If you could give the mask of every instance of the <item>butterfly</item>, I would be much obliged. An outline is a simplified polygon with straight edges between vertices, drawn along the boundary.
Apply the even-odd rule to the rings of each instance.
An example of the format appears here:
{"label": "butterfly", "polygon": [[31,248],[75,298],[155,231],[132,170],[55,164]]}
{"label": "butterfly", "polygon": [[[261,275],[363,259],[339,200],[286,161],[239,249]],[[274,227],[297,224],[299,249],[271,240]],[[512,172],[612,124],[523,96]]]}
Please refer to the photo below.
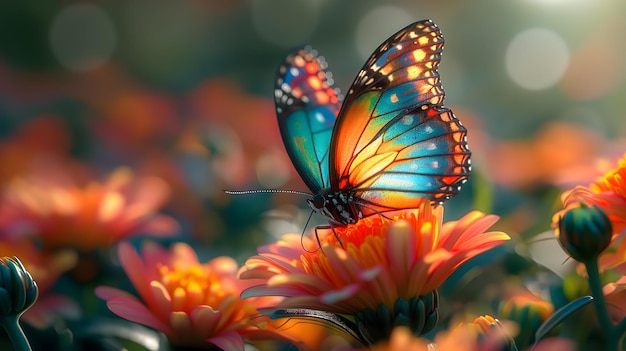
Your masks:
{"label": "butterfly", "polygon": [[279,67],[275,84],[274,96],[279,127],[286,150],[297,171],[314,196],[306,201],[313,211],[325,215],[336,225],[352,224],[364,217],[393,210],[413,208],[425,197],[436,202],[441,202],[458,193],[461,185],[468,179],[470,171],[470,152],[467,145],[466,130],[450,109],[443,106],[444,93],[438,72],[444,41],[438,26],[430,20],[421,20],[407,26],[386,40],[374,51],[356,77],[344,99],[334,83],[325,59],[310,47],[299,48],[290,53]]}

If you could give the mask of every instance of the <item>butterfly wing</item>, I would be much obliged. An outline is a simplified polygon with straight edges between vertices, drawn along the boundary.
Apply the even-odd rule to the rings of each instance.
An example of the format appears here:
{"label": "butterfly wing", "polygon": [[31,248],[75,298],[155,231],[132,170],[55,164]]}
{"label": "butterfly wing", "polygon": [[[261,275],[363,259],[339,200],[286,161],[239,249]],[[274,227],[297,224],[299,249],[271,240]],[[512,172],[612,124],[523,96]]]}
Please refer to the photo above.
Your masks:
{"label": "butterfly wing", "polygon": [[293,164],[303,180],[312,192],[316,193],[321,189],[329,186],[329,148],[334,124],[341,105],[342,97],[333,85],[331,73],[326,70],[326,64],[323,57],[318,56],[317,52],[308,47],[294,51],[286,57],[285,61],[279,68],[275,88],[275,101],[279,126],[284,144]]}
{"label": "butterfly wing", "polygon": [[387,210],[413,207],[423,196],[440,202],[457,193],[460,185],[468,178],[470,170],[470,154],[466,140],[466,130],[450,110],[442,106],[444,95],[438,71],[444,41],[439,29],[431,20],[425,20],[411,24],[394,35],[378,47],[361,70],[347,95],[334,129],[330,151],[330,167],[331,187],[335,191],[352,193],[358,200],[364,215]]}

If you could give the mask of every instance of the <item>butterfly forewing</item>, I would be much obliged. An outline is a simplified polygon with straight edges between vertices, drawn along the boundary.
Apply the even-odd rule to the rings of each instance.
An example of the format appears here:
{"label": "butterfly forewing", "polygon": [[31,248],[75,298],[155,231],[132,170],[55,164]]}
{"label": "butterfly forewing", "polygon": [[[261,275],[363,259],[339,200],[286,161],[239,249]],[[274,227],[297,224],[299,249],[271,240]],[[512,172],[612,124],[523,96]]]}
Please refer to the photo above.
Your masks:
{"label": "butterfly forewing", "polygon": [[340,107],[342,98],[338,89],[334,87],[331,75],[326,69],[326,64],[323,58],[318,56],[316,52],[308,47],[293,51],[279,68],[275,89],[275,101],[279,125],[283,141],[287,151],[295,167],[303,180],[314,194],[330,185],[329,173],[329,147],[331,143],[332,130]]}
{"label": "butterfly forewing", "polygon": [[[397,91],[401,91],[401,86],[405,83],[418,80],[422,81],[419,86],[412,85],[404,86],[406,90],[419,96],[407,96],[403,99],[396,102],[395,108],[402,108],[403,103],[410,105],[432,98],[431,104],[439,104],[443,98],[443,92],[440,85],[437,67],[440,61],[444,43],[443,38],[436,24],[429,20],[417,22],[404,28],[379,46],[361,69],[348,94],[346,100],[350,101],[353,97],[357,97],[367,90],[378,89],[389,89],[386,93],[389,97]],[[420,91],[410,91],[418,87]]]}
{"label": "butterfly forewing", "polygon": [[444,94],[437,69],[443,48],[443,38],[437,26],[429,19],[410,25],[398,32],[379,47],[363,67],[349,91],[339,115],[332,135],[330,151],[330,178],[332,191],[352,194],[358,202],[366,206],[362,208],[364,215],[388,210],[413,207],[421,196],[442,201],[458,192],[459,187],[468,177],[470,169],[469,152],[466,141],[466,131],[450,110],[442,106]]}

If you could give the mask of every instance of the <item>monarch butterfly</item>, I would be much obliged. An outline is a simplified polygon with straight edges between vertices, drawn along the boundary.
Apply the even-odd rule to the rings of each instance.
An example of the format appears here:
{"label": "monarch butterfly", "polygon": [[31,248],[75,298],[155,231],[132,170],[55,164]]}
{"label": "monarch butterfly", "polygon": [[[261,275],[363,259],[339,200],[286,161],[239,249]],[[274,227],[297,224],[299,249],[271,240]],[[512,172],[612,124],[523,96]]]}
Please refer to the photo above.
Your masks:
{"label": "monarch butterfly", "polygon": [[461,184],[467,180],[470,172],[470,152],[467,145],[466,130],[450,110],[442,105],[444,94],[438,71],[444,41],[438,26],[430,20],[421,20],[407,26],[390,37],[377,48],[360,71],[344,99],[334,84],[325,60],[309,47],[298,49],[289,54],[278,70],[274,93],[278,122],[285,147],[298,173],[315,196],[307,201],[311,209],[330,218],[331,223],[347,225],[372,214],[415,207],[422,197],[441,202],[458,193]]}

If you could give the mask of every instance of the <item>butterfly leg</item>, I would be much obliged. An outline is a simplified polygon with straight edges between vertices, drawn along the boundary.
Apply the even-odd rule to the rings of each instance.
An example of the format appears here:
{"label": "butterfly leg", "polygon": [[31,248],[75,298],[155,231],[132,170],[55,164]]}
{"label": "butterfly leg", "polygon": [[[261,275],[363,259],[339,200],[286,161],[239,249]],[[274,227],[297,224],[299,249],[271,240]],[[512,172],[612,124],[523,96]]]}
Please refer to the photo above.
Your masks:
{"label": "butterfly leg", "polygon": [[341,247],[345,249],[345,248],[341,239],[335,229],[335,225],[333,225],[333,222],[329,222],[329,225],[324,225],[316,226],[315,231],[315,235],[317,240],[320,247],[321,249],[321,243],[319,239],[318,232],[319,229],[329,230],[328,229],[332,230],[333,234],[339,243],[340,243]]}

